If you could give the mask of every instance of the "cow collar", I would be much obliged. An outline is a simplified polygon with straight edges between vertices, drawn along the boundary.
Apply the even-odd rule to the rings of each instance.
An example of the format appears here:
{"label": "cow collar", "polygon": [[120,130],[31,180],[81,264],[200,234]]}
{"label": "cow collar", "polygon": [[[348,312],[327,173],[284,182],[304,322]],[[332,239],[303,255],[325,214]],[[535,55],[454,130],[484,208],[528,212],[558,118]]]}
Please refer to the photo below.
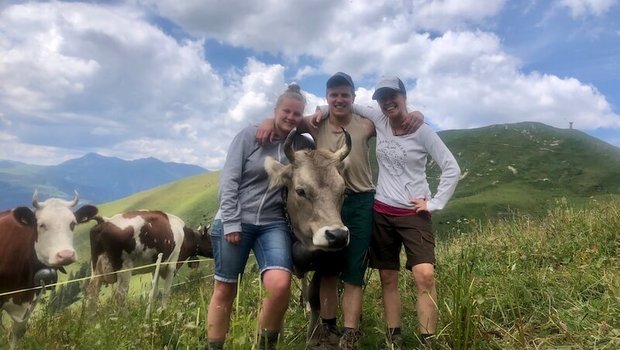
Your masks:
{"label": "cow collar", "polygon": [[66,270],[63,266],[57,267],[48,266],[37,259],[36,254],[33,258],[33,282],[36,287],[43,286],[57,283],[58,270],[62,273],[66,274]]}
{"label": "cow collar", "polygon": [[288,188],[287,187],[283,187],[282,192],[282,200],[283,206],[282,204],[284,218],[289,229],[289,235],[291,238],[293,243],[297,241],[298,241],[297,237],[295,236],[288,212],[287,207]]}
{"label": "cow collar", "polygon": [[197,260],[200,258],[198,258],[200,250],[200,245],[203,233],[202,233],[198,230],[192,230],[194,241],[194,247],[188,259],[189,260]]}

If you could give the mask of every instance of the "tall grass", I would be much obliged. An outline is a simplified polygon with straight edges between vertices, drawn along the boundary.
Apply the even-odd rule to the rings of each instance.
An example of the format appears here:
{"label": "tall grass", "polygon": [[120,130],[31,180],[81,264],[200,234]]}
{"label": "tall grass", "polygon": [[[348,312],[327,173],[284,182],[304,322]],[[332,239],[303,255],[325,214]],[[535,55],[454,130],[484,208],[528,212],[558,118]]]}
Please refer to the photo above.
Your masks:
{"label": "tall grass", "polygon": [[[442,349],[620,349],[620,205],[619,201],[601,202],[593,201],[582,209],[577,209],[562,200],[544,218],[535,220],[517,215],[494,223],[467,222],[458,227],[448,238],[439,239],[437,249],[437,274],[439,320],[436,346]],[[178,280],[167,308],[154,308],[149,319],[145,314],[148,290],[120,305],[104,300],[95,315],[89,315],[82,300],[57,314],[40,304],[21,345],[24,349],[203,349],[205,345],[206,310],[212,290],[212,264],[203,264],[201,269],[189,272]],[[255,349],[261,298],[265,295],[257,277],[256,265],[251,261],[240,284],[227,345],[231,349]],[[364,298],[362,349],[387,349],[379,279],[377,271],[370,271]],[[295,281],[294,291],[279,345],[279,349],[304,349],[307,312],[298,300],[299,282]],[[403,272],[399,281],[403,306],[403,335],[406,349],[417,349],[416,331],[418,327],[415,311],[415,288],[410,273]],[[7,329],[0,336],[0,348],[7,344]]]}

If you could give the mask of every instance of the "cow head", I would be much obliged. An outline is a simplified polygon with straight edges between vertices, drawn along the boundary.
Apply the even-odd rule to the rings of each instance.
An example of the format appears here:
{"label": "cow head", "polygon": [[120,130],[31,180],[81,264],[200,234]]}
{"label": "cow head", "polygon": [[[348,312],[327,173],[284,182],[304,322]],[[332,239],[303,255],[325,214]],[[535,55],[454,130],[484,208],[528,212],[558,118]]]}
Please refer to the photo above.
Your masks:
{"label": "cow head", "polygon": [[37,237],[35,243],[35,249],[38,260],[43,264],[54,267],[67,265],[77,260],[77,256],[73,246],[73,232],[76,225],[87,221],[97,214],[97,208],[91,205],[85,205],[74,212],[70,209],[78,204],[79,198],[77,191],[73,200],[69,201],[53,198],[48,199],[42,202],[38,201],[38,193],[35,189],[33,196],[33,200],[34,212],[36,220],[36,229]]}
{"label": "cow head", "polygon": [[270,189],[285,186],[288,190],[286,198],[287,208],[294,233],[299,241],[310,250],[338,250],[347,246],[349,241],[349,230],[341,221],[341,209],[344,197],[345,183],[342,175],[344,168],[344,160],[351,150],[351,137],[344,129],[346,144],[334,153],[328,150],[305,150],[293,151],[292,142],[297,130],[293,129],[285,141],[285,153],[290,162],[289,166],[282,164],[269,157],[265,161],[265,168],[270,178]]}
{"label": "cow head", "polygon": [[187,227],[183,227],[186,232],[186,240],[191,236],[194,246],[194,248],[189,258],[188,265],[190,268],[194,268],[198,266],[198,256],[202,256],[208,258],[213,258],[213,250],[211,238],[208,231],[209,231],[210,225],[205,226],[201,225],[195,230],[191,229]]}

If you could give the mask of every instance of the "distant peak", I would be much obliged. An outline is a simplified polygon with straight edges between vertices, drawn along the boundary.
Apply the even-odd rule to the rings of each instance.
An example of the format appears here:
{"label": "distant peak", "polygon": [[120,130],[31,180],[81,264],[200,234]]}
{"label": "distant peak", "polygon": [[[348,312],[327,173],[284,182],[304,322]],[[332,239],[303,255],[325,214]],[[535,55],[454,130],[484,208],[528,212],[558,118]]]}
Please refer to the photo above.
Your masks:
{"label": "distant peak", "polygon": [[104,158],[108,158],[104,156],[97,153],[91,152],[86,154],[81,158],[98,158],[96,159]]}

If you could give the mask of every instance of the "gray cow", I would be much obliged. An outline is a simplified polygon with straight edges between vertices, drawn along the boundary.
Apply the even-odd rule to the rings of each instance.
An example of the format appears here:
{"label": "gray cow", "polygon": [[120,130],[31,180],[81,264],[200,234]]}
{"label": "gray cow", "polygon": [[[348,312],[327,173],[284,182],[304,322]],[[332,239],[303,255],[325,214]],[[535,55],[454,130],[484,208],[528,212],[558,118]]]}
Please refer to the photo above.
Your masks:
{"label": "gray cow", "polygon": [[[288,136],[285,142],[285,152],[290,164],[284,165],[271,158],[265,159],[265,168],[270,178],[270,188],[286,187],[285,200],[290,223],[296,239],[293,248],[293,260],[296,274],[300,277],[304,277],[306,272],[315,271],[309,289],[305,288],[302,293],[309,302],[311,309],[311,317],[308,329],[309,338],[317,325],[320,312],[319,290],[320,276],[339,273],[343,266],[333,266],[334,255],[343,255],[337,252],[349,245],[350,232],[341,219],[341,212],[345,191],[345,183],[342,175],[344,170],[344,161],[351,149],[351,137],[344,129],[346,143],[342,148],[334,152],[322,149],[293,151],[291,146],[294,134],[298,131],[294,129]],[[325,265],[324,261],[330,261]]]}

